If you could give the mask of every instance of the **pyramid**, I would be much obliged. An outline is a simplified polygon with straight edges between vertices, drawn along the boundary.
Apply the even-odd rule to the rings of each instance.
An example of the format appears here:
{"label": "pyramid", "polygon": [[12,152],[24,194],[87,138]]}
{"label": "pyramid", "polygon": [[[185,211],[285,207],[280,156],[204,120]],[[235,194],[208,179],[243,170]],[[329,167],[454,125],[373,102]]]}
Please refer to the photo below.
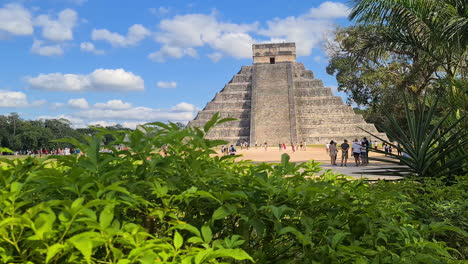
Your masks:
{"label": "pyramid", "polygon": [[271,146],[281,143],[292,143],[305,142],[309,144],[324,144],[333,140],[340,142],[345,139],[352,140],[356,138],[360,139],[369,135],[358,128],[364,129],[386,139],[386,135],[378,132],[373,124],[366,123],[361,115],[355,114],[351,106],[344,104],[341,97],[333,95],[332,90],[324,86],[322,80],[315,79],[312,71],[306,69],[303,64],[296,62],[296,50],[295,43],[277,43],[273,44],[253,44],[253,65],[242,67],[225,86],[198,114],[188,125],[202,127],[215,113],[219,112],[221,117],[232,117],[238,120],[221,124],[209,131],[206,138],[215,139],[221,139],[237,145],[247,141],[251,145],[267,143]]}

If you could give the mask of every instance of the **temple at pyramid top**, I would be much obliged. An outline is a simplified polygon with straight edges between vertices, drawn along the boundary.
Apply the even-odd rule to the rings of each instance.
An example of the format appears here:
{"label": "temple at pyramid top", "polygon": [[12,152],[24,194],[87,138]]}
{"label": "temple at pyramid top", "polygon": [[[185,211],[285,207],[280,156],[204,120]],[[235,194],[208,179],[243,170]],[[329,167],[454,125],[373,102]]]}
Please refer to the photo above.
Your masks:
{"label": "temple at pyramid top", "polygon": [[222,139],[234,144],[248,142],[252,145],[266,143],[271,146],[281,143],[291,143],[324,144],[333,140],[340,142],[344,139],[351,140],[369,135],[361,129],[364,129],[386,139],[386,135],[378,132],[373,124],[366,123],[361,115],[355,114],[351,106],[344,104],[341,97],[333,95],[331,88],[325,87],[321,79],[316,79],[312,71],[306,69],[302,63],[296,62],[296,50],[295,43],[274,43],[270,44],[256,44],[252,45],[253,57],[253,65],[243,66],[232,78],[197,115],[188,125],[202,127],[218,111],[222,117],[234,117],[236,121],[228,122],[212,129],[206,136],[212,139]]}
{"label": "temple at pyramid top", "polygon": [[252,48],[253,52],[253,64],[274,64],[278,63],[287,62],[296,63],[296,48],[295,43],[275,43],[273,44],[253,44]]}

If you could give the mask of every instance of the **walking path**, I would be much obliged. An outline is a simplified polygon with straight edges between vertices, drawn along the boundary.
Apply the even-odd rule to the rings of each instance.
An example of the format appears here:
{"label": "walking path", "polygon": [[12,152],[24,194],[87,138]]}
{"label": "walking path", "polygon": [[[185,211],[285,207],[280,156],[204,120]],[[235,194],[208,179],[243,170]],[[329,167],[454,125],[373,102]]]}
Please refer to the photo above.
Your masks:
{"label": "walking path", "polygon": [[[253,148],[241,150],[240,147],[236,147],[238,155],[243,155],[236,160],[249,160],[257,162],[270,162],[272,163],[281,161],[281,155],[287,153],[290,157],[290,162],[306,162],[312,160],[322,163],[321,167],[325,170],[329,169],[335,172],[356,178],[367,178],[371,180],[383,179],[388,180],[397,180],[402,178],[398,176],[387,176],[375,175],[364,173],[367,170],[372,170],[389,167],[393,167],[395,166],[371,161],[371,165],[356,167],[354,164],[354,159],[349,152],[348,167],[343,167],[339,166],[341,162],[341,151],[338,152],[337,161],[338,166],[330,166],[330,158],[324,146],[322,147],[308,147],[306,151],[300,151],[292,152],[289,145],[286,150],[279,151],[279,147],[269,147],[266,152],[264,148],[258,147],[257,149]],[[384,155],[378,153],[370,152],[370,157],[381,157]]]}

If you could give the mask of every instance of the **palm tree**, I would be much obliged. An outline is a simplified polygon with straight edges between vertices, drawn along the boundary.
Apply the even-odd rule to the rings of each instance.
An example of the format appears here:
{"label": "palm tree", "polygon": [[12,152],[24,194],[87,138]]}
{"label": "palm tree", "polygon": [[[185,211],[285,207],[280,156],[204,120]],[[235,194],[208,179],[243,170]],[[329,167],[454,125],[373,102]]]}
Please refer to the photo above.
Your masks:
{"label": "palm tree", "polygon": [[425,80],[417,86],[421,92],[431,79],[447,77],[451,79],[460,78],[465,79],[467,75],[467,64],[468,54],[467,50],[468,40],[468,9],[467,0],[354,0],[354,6],[350,14],[350,19],[355,21],[359,24],[377,26],[382,29],[380,36],[367,47],[367,51],[376,54],[389,51],[409,56],[413,63],[412,71],[415,75],[419,74]]}

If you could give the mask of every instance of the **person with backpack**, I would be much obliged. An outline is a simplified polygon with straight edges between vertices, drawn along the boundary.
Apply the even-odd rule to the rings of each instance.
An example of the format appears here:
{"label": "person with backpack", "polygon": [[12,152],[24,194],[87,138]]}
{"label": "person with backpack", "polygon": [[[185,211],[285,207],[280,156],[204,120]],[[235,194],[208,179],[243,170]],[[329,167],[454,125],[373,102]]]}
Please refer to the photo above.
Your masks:
{"label": "person with backpack", "polygon": [[229,149],[229,154],[232,155],[236,155],[236,150],[234,146],[232,144]]}

